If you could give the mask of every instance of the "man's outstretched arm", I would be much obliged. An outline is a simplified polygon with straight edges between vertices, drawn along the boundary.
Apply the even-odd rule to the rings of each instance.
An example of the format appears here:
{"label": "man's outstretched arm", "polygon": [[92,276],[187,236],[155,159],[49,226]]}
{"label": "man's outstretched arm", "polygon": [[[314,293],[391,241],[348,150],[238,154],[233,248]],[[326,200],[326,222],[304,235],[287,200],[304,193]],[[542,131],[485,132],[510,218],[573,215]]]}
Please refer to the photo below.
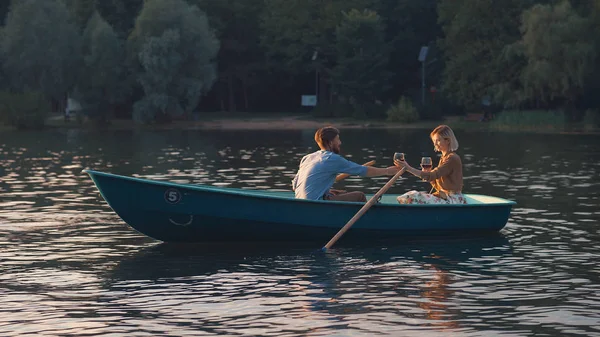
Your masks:
{"label": "man's outstretched arm", "polygon": [[401,168],[402,167],[394,166],[389,166],[391,167],[383,168],[371,167],[367,167],[367,172],[366,176],[368,177],[383,176],[394,176]]}

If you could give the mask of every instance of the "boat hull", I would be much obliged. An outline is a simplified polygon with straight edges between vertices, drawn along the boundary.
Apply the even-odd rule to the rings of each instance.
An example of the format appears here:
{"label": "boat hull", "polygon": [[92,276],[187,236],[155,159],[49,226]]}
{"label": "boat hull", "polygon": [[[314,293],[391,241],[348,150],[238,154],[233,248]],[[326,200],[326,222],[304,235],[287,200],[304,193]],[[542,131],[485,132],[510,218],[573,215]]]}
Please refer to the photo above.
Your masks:
{"label": "boat hull", "polygon": [[[356,214],[364,204],[359,203],[301,200],[293,198],[293,194],[282,192],[253,191],[206,186],[184,185],[122,176],[87,170],[90,176],[109,205],[126,223],[144,235],[167,242],[248,241],[317,240],[326,241]],[[467,233],[498,231],[507,223],[514,202],[492,197],[493,202],[464,205],[402,205],[395,203],[395,195],[386,195],[381,203],[375,205],[362,216],[345,235],[343,239],[419,235],[463,235]],[[468,199],[477,201],[477,195],[467,195]]]}

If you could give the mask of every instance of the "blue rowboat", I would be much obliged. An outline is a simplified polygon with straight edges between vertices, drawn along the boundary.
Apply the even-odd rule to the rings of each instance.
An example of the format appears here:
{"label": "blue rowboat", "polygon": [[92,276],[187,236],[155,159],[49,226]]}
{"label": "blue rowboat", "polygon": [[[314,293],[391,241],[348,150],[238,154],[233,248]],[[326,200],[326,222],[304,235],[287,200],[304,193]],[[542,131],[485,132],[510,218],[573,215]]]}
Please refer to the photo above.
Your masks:
{"label": "blue rowboat", "polygon": [[[90,170],[86,170],[108,204],[126,223],[139,232],[152,238],[166,242],[265,241],[327,241],[357,213],[364,204],[352,202],[318,201],[295,199],[293,192],[281,192],[258,190],[247,190],[199,185],[179,184],[117,175]],[[466,194],[468,205],[401,205],[396,202],[397,195],[386,195],[363,215],[344,236],[341,241],[361,238],[384,237],[414,235],[464,235],[470,233],[497,232],[505,226],[515,202],[496,197],[472,194]]]}

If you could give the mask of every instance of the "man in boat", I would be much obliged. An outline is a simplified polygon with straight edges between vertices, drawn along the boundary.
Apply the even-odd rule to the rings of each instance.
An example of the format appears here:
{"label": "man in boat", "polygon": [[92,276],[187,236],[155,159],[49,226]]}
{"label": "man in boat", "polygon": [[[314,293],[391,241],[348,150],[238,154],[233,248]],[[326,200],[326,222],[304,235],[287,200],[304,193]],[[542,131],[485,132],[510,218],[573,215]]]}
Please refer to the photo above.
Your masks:
{"label": "man in boat", "polygon": [[292,187],[295,193],[296,198],[314,200],[327,200],[361,202],[365,202],[366,198],[365,193],[358,191],[348,192],[331,188],[335,181],[337,174],[342,173],[353,175],[372,177],[379,176],[394,176],[401,168],[397,166],[390,166],[386,168],[380,168],[364,166],[353,162],[346,159],[340,155],[342,141],[341,143],[339,130],[331,126],[327,126],[316,131],[315,136],[315,140],[318,145],[320,150],[303,157],[300,163],[299,169],[292,182]]}

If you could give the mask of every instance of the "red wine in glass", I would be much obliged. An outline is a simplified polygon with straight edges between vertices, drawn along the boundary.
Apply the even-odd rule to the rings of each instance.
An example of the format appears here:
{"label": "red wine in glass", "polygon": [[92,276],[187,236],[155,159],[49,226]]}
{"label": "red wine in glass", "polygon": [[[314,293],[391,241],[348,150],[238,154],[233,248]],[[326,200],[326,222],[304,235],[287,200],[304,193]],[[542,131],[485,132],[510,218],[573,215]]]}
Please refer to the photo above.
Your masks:
{"label": "red wine in glass", "polygon": [[395,152],[394,155],[393,159],[395,160],[404,161],[405,159],[405,154],[403,153]]}
{"label": "red wine in glass", "polygon": [[422,157],[421,162],[421,166],[423,170],[430,170],[432,167],[432,162],[431,157]]}

